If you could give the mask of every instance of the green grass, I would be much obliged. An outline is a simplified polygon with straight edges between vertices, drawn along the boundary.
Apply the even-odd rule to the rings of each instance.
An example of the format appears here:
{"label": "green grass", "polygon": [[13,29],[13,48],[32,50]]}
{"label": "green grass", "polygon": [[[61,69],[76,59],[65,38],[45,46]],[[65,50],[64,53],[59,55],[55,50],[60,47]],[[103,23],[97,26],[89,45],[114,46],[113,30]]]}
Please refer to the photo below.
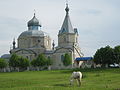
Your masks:
{"label": "green grass", "polygon": [[75,84],[74,86],[70,86],[69,83],[69,79],[71,74],[73,70],[61,70],[43,71],[38,71],[20,72],[2,73],[0,73],[0,90],[120,90],[120,68],[116,68],[112,69],[83,69],[79,70],[83,73],[82,83],[81,87],[78,87],[76,83]]}

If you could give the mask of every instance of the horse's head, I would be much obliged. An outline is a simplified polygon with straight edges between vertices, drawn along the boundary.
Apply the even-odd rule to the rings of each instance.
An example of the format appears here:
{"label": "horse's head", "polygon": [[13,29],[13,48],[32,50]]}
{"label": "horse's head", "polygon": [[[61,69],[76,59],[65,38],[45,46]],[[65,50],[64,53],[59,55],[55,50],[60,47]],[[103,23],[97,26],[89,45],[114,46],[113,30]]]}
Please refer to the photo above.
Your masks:
{"label": "horse's head", "polygon": [[70,80],[70,85],[73,85],[73,79]]}

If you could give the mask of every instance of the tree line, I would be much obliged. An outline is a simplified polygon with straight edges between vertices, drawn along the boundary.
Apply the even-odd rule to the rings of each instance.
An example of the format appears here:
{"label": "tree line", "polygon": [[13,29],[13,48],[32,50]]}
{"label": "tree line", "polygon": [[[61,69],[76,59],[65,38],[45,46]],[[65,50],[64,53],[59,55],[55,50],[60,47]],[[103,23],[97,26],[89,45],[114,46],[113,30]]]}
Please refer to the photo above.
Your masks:
{"label": "tree line", "polygon": [[104,68],[106,65],[110,66],[108,65],[116,63],[119,64],[120,62],[120,46],[116,46],[113,48],[109,47],[111,46],[105,46],[107,47],[102,47],[96,51],[95,55],[94,56],[94,62],[97,64],[101,64]]}
{"label": "tree line", "polygon": [[21,56],[18,56],[18,55],[14,53],[15,54],[12,54],[8,62],[6,61],[5,60],[5,59],[0,58],[0,69],[3,69],[7,67],[8,65],[9,67],[9,68],[15,71],[16,69],[19,73],[20,70],[24,70],[28,69],[29,71],[29,67],[32,66],[37,68],[38,69],[36,70],[40,70],[38,68],[42,67],[42,66],[46,66],[47,67],[51,65],[52,65],[52,61],[51,58],[46,58],[44,54],[42,54],[38,55],[38,57],[30,62],[30,60],[28,60],[28,59]]}
{"label": "tree line", "polygon": [[[42,69],[46,68],[50,70],[51,68],[52,63],[53,65],[53,60],[49,57],[47,57],[43,54],[39,54],[37,58],[33,59],[30,63],[30,59],[29,61],[28,59],[21,56],[16,55],[18,54],[13,53],[10,58],[8,62],[6,61],[5,60],[5,59],[0,58],[0,69],[5,69],[8,65],[10,70],[11,68],[12,71],[16,71],[16,69],[19,73],[20,70],[27,70],[25,69],[29,70],[30,65],[31,66],[35,68],[39,71],[40,70],[44,70]],[[72,62],[71,63],[72,59],[71,57],[67,52],[64,56],[63,65],[66,66],[70,65]]]}

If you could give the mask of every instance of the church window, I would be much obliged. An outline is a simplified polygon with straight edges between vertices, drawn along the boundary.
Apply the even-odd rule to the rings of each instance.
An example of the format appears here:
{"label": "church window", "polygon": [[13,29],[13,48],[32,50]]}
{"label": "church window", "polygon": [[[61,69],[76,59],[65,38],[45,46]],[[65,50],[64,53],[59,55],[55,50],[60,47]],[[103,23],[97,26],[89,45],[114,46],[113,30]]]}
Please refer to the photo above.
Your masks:
{"label": "church window", "polygon": [[65,28],[63,28],[62,33],[66,32],[65,31]]}
{"label": "church window", "polygon": [[28,59],[28,56],[25,57]]}
{"label": "church window", "polygon": [[31,26],[30,25],[29,30],[38,30],[38,26]]}
{"label": "church window", "polygon": [[49,41],[47,39],[47,47],[49,45]]}
{"label": "church window", "polygon": [[64,55],[61,55],[61,61],[65,60],[64,59]]}
{"label": "church window", "polygon": [[61,64],[58,65],[61,66]]}
{"label": "church window", "polygon": [[38,26],[32,26],[32,30],[38,30]]}
{"label": "church window", "polygon": [[38,44],[40,41],[41,40],[38,40]]}

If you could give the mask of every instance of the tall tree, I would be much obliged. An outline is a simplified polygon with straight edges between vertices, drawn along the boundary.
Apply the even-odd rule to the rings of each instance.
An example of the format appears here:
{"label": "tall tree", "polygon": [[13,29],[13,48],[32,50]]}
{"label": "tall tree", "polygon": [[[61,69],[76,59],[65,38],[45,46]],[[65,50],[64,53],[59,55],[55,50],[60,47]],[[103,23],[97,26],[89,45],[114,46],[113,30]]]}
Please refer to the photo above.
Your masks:
{"label": "tall tree", "polygon": [[63,64],[66,66],[70,66],[68,65],[72,64],[72,59],[71,54],[70,56],[67,52],[64,56]]}

